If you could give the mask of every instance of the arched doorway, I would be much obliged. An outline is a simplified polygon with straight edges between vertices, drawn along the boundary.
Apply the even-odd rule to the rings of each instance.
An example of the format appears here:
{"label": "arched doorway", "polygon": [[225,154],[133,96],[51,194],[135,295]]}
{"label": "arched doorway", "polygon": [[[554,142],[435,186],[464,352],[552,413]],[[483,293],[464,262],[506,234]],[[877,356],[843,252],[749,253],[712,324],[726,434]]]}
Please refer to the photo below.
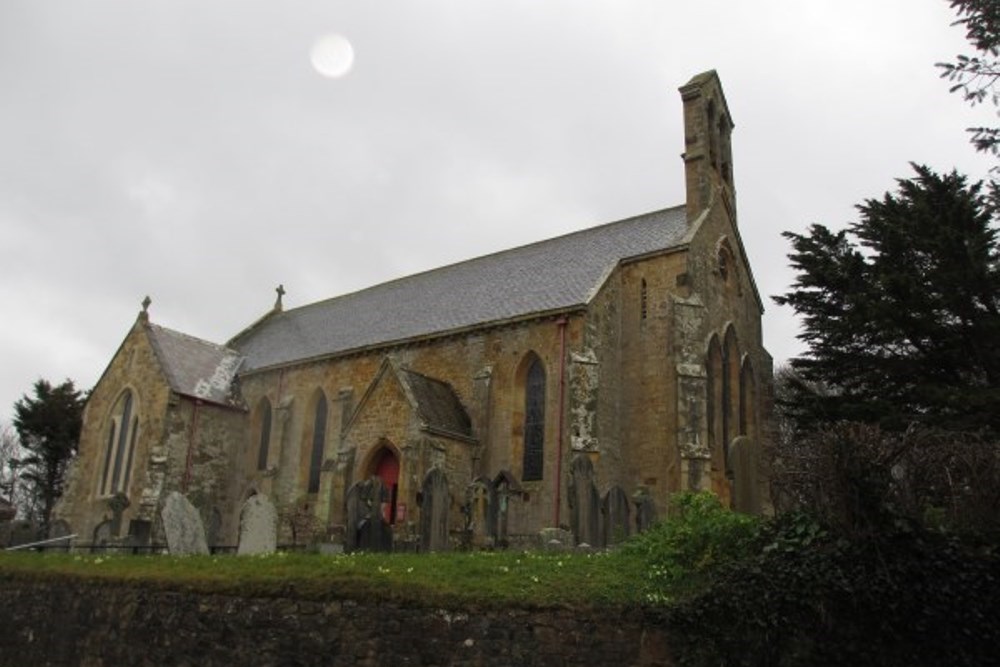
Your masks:
{"label": "arched doorway", "polygon": [[382,503],[382,513],[385,520],[390,524],[394,524],[397,518],[398,502],[399,460],[395,453],[388,447],[383,446],[373,459],[372,470],[372,475],[380,479],[388,493],[388,499]]}

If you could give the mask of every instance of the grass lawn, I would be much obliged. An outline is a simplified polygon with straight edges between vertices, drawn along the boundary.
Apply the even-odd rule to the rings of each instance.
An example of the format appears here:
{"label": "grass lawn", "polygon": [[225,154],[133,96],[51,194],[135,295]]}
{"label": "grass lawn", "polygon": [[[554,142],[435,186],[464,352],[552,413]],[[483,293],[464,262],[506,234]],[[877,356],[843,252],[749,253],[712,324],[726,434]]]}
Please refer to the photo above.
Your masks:
{"label": "grass lawn", "polygon": [[294,554],[281,553],[265,556],[121,556],[0,552],[0,580],[18,577],[54,579],[64,577],[82,580],[113,580],[174,589],[259,596],[290,595],[303,598],[321,599],[329,597],[363,598],[372,594],[401,602],[412,601],[428,604],[471,603],[484,607],[517,605],[535,607],[639,604],[648,601],[648,567],[644,559],[626,553],[558,554],[523,552],[493,552],[426,554],[388,554],[358,553],[346,555]]}

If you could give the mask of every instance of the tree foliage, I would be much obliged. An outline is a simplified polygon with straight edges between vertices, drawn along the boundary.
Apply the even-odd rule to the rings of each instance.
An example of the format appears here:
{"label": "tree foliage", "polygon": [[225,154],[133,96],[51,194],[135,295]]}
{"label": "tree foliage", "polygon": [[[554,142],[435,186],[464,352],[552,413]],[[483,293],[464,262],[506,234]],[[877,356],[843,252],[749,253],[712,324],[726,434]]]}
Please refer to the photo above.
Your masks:
{"label": "tree foliage", "polygon": [[42,524],[47,525],[55,503],[62,494],[64,480],[68,464],[76,452],[81,428],[84,399],[71,380],[67,380],[60,385],[54,386],[45,380],[38,380],[33,387],[34,397],[25,396],[15,403],[14,426],[26,455],[17,462],[20,473],[20,479],[26,483],[26,492],[32,494],[38,503]]}
{"label": "tree foliage", "polygon": [[967,430],[987,427],[1000,433],[1000,272],[1000,253],[995,226],[998,218],[996,187],[986,194],[981,183],[970,184],[958,173],[939,175],[926,167],[914,165],[915,178],[898,180],[898,192],[858,205],[859,220],[838,233],[814,223],[807,234],[784,233],[794,246],[789,258],[798,275],[789,292],[774,298],[777,303],[790,305],[804,318],[801,338],[809,345],[805,356],[790,361],[799,381],[793,382],[786,403],[799,426],[808,429],[824,422],[857,421],[899,429],[914,421]]}
{"label": "tree foliage", "polygon": [[8,502],[23,513],[24,508],[20,507],[19,487],[17,478],[18,474],[18,462],[22,454],[20,444],[12,424],[0,424],[0,498]]}
{"label": "tree foliage", "polygon": [[[966,27],[966,36],[970,43],[981,55],[977,56],[958,55],[953,63],[938,63],[942,77],[952,82],[950,92],[960,92],[965,100],[973,105],[989,101],[995,106],[1000,106],[1000,18],[1000,4],[995,0],[951,0],[950,5],[958,14],[959,18],[954,24]],[[976,127],[967,129],[977,150],[1000,156],[1000,127]]]}

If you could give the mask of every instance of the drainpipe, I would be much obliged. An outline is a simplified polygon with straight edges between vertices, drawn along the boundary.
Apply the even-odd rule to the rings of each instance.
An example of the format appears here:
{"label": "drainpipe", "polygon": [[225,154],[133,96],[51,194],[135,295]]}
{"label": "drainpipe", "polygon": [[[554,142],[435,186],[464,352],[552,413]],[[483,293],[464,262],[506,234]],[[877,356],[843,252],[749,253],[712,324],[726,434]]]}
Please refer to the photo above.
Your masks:
{"label": "drainpipe", "polygon": [[559,329],[560,350],[559,355],[559,390],[558,407],[557,452],[555,484],[555,496],[554,527],[559,527],[560,523],[561,499],[561,484],[564,430],[565,397],[566,343],[566,327],[569,320],[563,315],[556,322]]}
{"label": "drainpipe", "polygon": [[193,455],[198,435],[198,425],[200,410],[202,404],[202,400],[195,400],[194,403],[191,428],[189,434],[189,445],[187,453],[184,476],[182,482],[182,492],[187,492],[191,477],[193,464]]}

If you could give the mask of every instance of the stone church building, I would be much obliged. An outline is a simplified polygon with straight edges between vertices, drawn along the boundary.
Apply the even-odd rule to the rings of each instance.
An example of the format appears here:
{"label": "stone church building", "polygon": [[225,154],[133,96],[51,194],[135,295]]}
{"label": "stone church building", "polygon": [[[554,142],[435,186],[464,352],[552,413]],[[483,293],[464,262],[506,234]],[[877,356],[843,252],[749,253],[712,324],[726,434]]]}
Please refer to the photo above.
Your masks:
{"label": "stone church building", "polygon": [[[273,309],[223,345],[201,340],[150,321],[148,299],[87,401],[79,453],[55,516],[83,542],[162,541],[161,507],[167,494],[178,490],[200,511],[211,544],[236,545],[245,500],[261,493],[276,506],[280,520],[280,542],[355,540],[359,507],[367,503],[398,541],[417,540],[428,521],[444,522],[438,529],[454,544],[473,522],[475,495],[491,505],[483,532],[493,541],[517,540],[547,527],[569,526],[579,541],[596,542],[593,522],[613,513],[626,534],[665,509],[671,492],[707,488],[738,509],[758,512],[767,492],[757,463],[770,402],[771,359],[761,343],[761,303],[738,231],[730,136],[733,125],[718,76],[707,71],[680,88],[684,112],[686,201],[679,205],[404,278],[294,309],[283,309],[281,287]],[[379,481],[374,499],[356,491],[371,479]]]}

